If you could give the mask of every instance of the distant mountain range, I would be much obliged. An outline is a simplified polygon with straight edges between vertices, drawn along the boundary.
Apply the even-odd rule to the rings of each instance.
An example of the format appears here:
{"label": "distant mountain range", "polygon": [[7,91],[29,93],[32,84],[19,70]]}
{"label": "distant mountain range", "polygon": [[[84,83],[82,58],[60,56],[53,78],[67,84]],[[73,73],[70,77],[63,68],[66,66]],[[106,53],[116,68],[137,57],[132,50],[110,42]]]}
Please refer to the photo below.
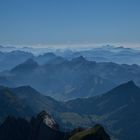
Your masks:
{"label": "distant mountain range", "polygon": [[30,58],[33,58],[33,54],[17,50],[18,51],[4,52],[0,52],[0,71],[4,70],[8,70],[17,65],[24,62],[26,60]]}
{"label": "distant mountain range", "polygon": [[[24,117],[28,119],[32,116],[37,114],[37,112],[44,110],[50,113],[59,123],[62,130],[66,130],[75,128],[80,127],[91,127],[97,123],[102,124],[108,131],[111,136],[113,140],[117,139],[120,140],[137,140],[140,136],[139,131],[140,117],[140,112],[138,108],[140,105],[140,88],[136,86],[133,81],[129,81],[129,82],[122,84],[106,93],[102,95],[97,96],[88,98],[81,98],[64,102],[59,102],[49,97],[44,96],[32,88],[28,86],[15,88],[0,87],[0,113],[1,119],[0,117],[1,123],[6,116]],[[51,124],[50,120],[48,124]]]}
{"label": "distant mountain range", "polygon": [[70,59],[72,59],[76,57],[82,56],[86,59],[90,61],[103,62],[111,62],[121,64],[140,64],[139,60],[140,58],[140,50],[138,49],[126,48],[122,46],[118,47],[116,47],[109,45],[105,45],[107,46],[96,47],[98,48],[92,48],[80,50],[76,50],[71,51],[69,50],[61,51],[61,50],[54,53],[56,54],[63,57]]}
{"label": "distant mountain range", "polygon": [[9,70],[16,66],[16,65],[20,64],[29,59],[33,59],[37,61],[40,65],[45,64],[47,64],[49,62],[57,60],[58,61],[59,59],[59,62],[61,58],[60,56],[56,56],[54,53],[45,53],[41,55],[35,56],[31,53],[30,52],[26,52],[18,50],[14,50],[16,51],[6,52],[0,52],[0,71]]}
{"label": "distant mountain range", "polygon": [[[29,53],[35,57],[41,55],[41,59],[43,63],[44,62],[48,60],[42,55],[45,54],[50,53],[50,52],[56,55],[56,56],[60,56],[70,60],[77,57],[82,56],[86,59],[90,61],[103,62],[111,62],[121,64],[140,64],[139,59],[140,61],[140,49],[132,48],[126,48],[122,46],[117,47],[110,45],[105,45],[103,46],[97,47],[89,46],[89,48],[80,48],[80,45],[79,48],[72,49],[74,48],[63,48],[63,49],[51,47],[46,48],[40,47],[36,48],[28,47],[13,47],[15,46],[9,47],[10,46],[6,47],[0,46],[0,52],[6,55],[9,54],[11,55],[11,52],[21,52],[26,54],[26,53],[30,54]],[[11,59],[13,60],[17,60],[14,62],[18,62],[20,61],[13,58]],[[7,57],[7,60],[9,60],[9,57]],[[22,59],[24,58],[22,57],[21,57]],[[32,57],[31,55],[30,58]],[[24,61],[26,60],[25,58]]]}
{"label": "distant mountain range", "polygon": [[[110,62],[101,62],[99,63],[91,61],[87,61],[84,57],[80,56],[71,60],[65,60],[67,59],[61,57],[57,57],[52,54],[46,54],[45,57],[48,57],[48,62],[45,63],[47,64],[41,65],[38,63],[33,59],[29,59],[22,63],[16,66],[12,69],[9,71],[5,71],[0,73],[0,84],[3,85],[13,87],[25,85],[29,85],[46,95],[48,95],[55,98],[59,100],[67,100],[82,97],[91,97],[97,95],[102,94],[108,91],[114,87],[124,82],[131,80],[135,81],[137,85],[140,85],[140,66],[136,65],[129,65],[123,64],[121,65]],[[42,56],[39,56],[41,62],[41,60]]]}

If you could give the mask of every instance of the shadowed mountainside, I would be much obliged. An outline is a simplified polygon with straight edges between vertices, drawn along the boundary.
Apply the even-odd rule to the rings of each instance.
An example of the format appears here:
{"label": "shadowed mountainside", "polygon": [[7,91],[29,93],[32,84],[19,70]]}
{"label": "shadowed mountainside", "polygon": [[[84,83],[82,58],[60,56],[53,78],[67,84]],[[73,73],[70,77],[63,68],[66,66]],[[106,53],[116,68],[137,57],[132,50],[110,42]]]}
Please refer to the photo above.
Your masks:
{"label": "shadowed mountainside", "polygon": [[95,120],[96,118],[96,122],[103,123],[108,129],[112,131],[113,135],[114,135],[120,140],[135,140],[139,139],[140,136],[139,131],[140,117],[140,112],[138,108],[140,105],[140,88],[136,86],[134,82],[133,81],[129,81],[129,82],[123,84],[113,89],[105,94],[91,98],[83,99],[78,99],[66,102],[68,108],[73,112],[78,113],[82,116],[83,115],[88,115],[91,120]]}

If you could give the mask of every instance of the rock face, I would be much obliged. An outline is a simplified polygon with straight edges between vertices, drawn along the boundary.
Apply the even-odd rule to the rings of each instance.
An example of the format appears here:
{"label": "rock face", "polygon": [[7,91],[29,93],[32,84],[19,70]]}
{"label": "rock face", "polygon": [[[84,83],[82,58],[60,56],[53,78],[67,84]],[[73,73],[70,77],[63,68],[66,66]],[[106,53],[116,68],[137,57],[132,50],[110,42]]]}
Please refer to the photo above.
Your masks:
{"label": "rock face", "polygon": [[41,121],[49,127],[55,130],[59,130],[59,126],[55,121],[49,114],[44,111],[42,111],[42,112],[38,114],[37,118],[41,120]]}
{"label": "rock face", "polygon": [[59,132],[59,127],[58,125],[50,115],[44,111],[42,111],[42,112],[38,114],[36,118],[33,117],[31,120],[30,124],[31,126],[31,136],[30,140],[56,140],[56,139],[60,140],[64,139],[65,140],[65,133],[64,133],[60,131]]}
{"label": "rock face", "polygon": [[11,117],[7,117],[0,127],[0,140],[110,140],[109,136],[108,135],[100,125],[96,125],[96,126],[90,129],[85,130],[83,129],[78,129],[78,131],[68,132],[61,132],[58,125],[50,115],[44,111],[37,115],[37,117],[31,117],[33,118],[29,121],[28,121],[24,119]]}

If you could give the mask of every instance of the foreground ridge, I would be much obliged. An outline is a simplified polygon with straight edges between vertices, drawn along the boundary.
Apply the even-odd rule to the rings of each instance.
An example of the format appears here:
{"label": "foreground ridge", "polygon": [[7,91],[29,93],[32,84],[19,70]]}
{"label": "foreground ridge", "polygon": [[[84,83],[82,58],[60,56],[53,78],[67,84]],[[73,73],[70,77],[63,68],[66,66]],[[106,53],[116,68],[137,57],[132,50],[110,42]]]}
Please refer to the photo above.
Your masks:
{"label": "foreground ridge", "polygon": [[63,131],[59,130],[59,126],[54,120],[47,112],[43,111],[36,116],[38,117],[32,117],[30,121],[25,120],[27,119],[21,118],[17,118],[9,116],[5,119],[5,121],[1,124],[0,129],[0,139],[3,140],[25,140],[94,140],[110,140],[110,139],[109,135],[105,132],[103,127],[100,125],[95,125],[94,127],[87,129],[80,129],[76,131],[66,132],[61,132]]}

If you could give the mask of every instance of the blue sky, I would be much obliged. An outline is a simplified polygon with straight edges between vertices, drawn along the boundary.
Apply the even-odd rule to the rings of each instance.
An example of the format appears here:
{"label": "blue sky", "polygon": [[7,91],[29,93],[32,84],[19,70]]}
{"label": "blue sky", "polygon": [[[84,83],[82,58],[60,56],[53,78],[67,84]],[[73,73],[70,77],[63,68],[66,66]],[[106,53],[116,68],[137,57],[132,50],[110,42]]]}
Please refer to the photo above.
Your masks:
{"label": "blue sky", "polygon": [[64,44],[71,43],[73,44],[80,43],[80,44],[85,43],[140,43],[140,0],[0,0],[0,43],[3,44]]}

